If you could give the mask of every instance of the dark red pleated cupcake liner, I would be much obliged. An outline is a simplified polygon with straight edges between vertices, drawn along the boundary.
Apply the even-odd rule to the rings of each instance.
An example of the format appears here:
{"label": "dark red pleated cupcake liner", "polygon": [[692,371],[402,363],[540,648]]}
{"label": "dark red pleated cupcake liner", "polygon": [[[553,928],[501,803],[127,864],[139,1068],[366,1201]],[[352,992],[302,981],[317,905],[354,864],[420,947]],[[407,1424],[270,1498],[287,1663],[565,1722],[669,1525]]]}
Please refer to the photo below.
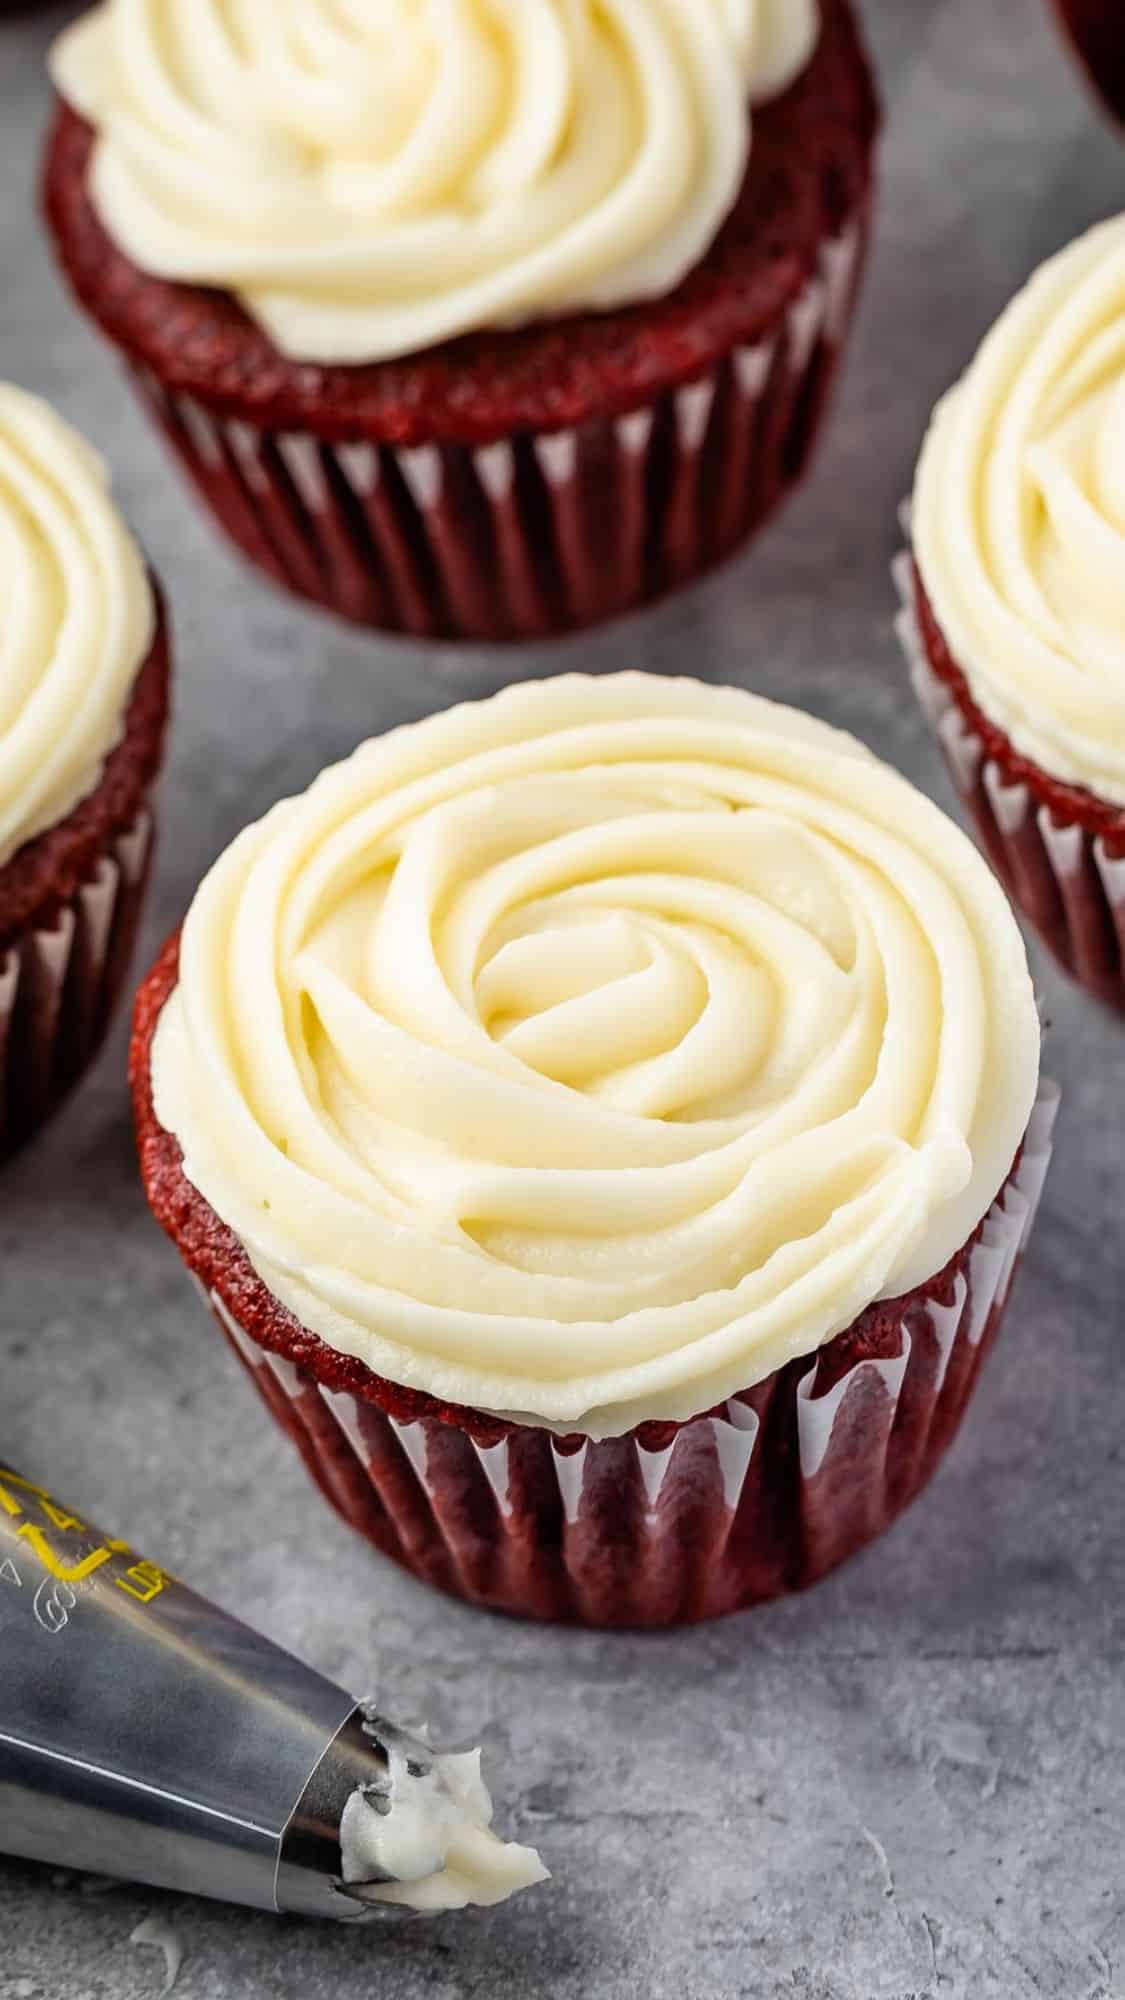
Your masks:
{"label": "dark red pleated cupcake liner", "polygon": [[1119,0],[1054,0],[1055,11],[1102,103],[1120,123],[1125,123],[1125,29]]}
{"label": "dark red pleated cupcake liner", "polygon": [[498,642],[544,637],[612,618],[691,580],[744,542],[804,471],[853,313],[868,237],[867,204],[821,250],[818,269],[769,337],[731,352],[712,371],[620,416],[539,435],[522,435],[479,447],[430,443],[408,449],[261,430],[193,397],[172,393],[149,371],[131,370],[144,399],[203,498],[244,553],[288,590],[359,623],[418,636]]}
{"label": "dark red pleated cupcake liner", "polygon": [[1116,813],[1092,800],[1086,823],[1066,808],[1067,790],[1016,753],[996,729],[984,722],[969,699],[963,669],[949,655],[911,555],[904,552],[894,567],[901,604],[898,628],[916,692],[937,737],[957,791],[994,868],[1020,911],[1068,975],[1110,1008],[1125,1013],[1125,810]]}
{"label": "dark red pleated cupcake liner", "polygon": [[149,877],[153,848],[153,816],[147,803],[126,831],[111,841],[80,888],[44,928],[30,928],[0,955],[0,1159],[7,1158],[35,1134],[74,1087],[97,1054],[124,988]]}
{"label": "dark red pleated cupcake liner", "polygon": [[923,1489],[956,1433],[998,1328],[1047,1174],[1058,1094],[1044,1084],[1017,1166],[977,1233],[937,1279],[901,1300],[877,1306],[815,1356],[790,1364],[751,1391],[685,1424],[649,1424],[619,1439],[596,1441],[444,1409],[403,1420],[381,1404],[374,1376],[368,1392],[344,1393],[319,1379],[313,1368],[262,1347],[237,1317],[239,1281],[203,1292],[231,1345],[332,1506],[381,1551],[432,1585],[482,1606],[522,1616],[602,1627],[664,1627],[718,1617],[812,1584],[883,1532]]}

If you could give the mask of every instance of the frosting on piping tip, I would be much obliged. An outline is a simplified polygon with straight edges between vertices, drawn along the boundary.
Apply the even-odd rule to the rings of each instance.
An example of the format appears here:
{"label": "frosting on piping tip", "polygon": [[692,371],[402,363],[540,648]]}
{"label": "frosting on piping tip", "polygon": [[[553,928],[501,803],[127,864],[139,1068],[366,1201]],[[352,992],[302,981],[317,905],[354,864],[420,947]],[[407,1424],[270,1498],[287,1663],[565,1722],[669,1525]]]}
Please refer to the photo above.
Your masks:
{"label": "frosting on piping tip", "polygon": [[373,1794],[359,1787],[345,1805],[340,1831],[344,1883],[367,1886],[364,1899],[428,1913],[496,1905],[521,1890],[550,1879],[535,1849],[502,1841],[491,1829],[494,1805],[481,1777],[481,1751],[431,1757],[423,1767],[415,1763],[392,1731],[388,1744],[388,1785]]}

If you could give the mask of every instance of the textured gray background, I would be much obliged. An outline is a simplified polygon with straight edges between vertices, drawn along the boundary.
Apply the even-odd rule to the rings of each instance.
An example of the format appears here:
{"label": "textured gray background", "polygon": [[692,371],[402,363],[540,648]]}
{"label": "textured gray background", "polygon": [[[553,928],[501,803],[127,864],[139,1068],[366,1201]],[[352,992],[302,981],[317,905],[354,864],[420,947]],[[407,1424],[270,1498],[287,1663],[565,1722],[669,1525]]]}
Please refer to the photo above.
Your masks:
{"label": "textured gray background", "polygon": [[[892,1536],[811,1596],[707,1630],[651,1640],[526,1629],[451,1605],[384,1565],[329,1514],[204,1321],[170,1249],[148,1221],[134,1169],[119,1030],[94,1079],[35,1150],[5,1175],[0,1203],[0,1441],[19,1461],[329,1672],[362,1688],[377,1650],[385,1694],[459,1742],[484,1736],[504,1822],[542,1844],[555,1884],[502,1910],[376,1940],[120,1888],[94,1894],[45,1870],[0,1861],[0,2000],[159,1995],[164,1959],[129,1938],[148,1915],[171,1928],[184,1953],[177,2000],[310,2000],[355,1994],[592,2000],[740,1995],[746,2000],[1120,2000],[1125,1994],[1125,1721],[1120,1354],[1125,1033],[1042,969],[1056,1030],[1050,1061],[1068,1088],[1060,1155],[1016,1309],[959,1447],[931,1491]],[[46,99],[40,61],[58,14],[0,29],[0,371],[54,397],[113,457],[121,492],[172,592],[178,632],[178,701],[159,874],[144,950],[170,928],[208,862],[240,825],[367,734],[513,676],[594,661],[743,681],[850,725],[948,803],[946,783],[907,693],[890,625],[895,512],[931,402],[1028,268],[1125,196],[1125,153],[1098,124],[1034,0],[866,0],[891,112],[878,256],[837,417],[811,483],[750,557],[672,605],[600,637],[518,659],[371,642],[281,602],[214,541],[136,416],[110,360],[60,297],[32,210],[33,176]]]}

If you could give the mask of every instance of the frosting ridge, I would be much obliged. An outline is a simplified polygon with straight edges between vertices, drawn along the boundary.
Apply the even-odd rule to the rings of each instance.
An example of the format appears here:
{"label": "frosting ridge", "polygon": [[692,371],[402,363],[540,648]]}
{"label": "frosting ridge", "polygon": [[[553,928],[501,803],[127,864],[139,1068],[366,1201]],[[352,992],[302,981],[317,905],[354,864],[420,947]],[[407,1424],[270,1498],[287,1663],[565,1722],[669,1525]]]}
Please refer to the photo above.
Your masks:
{"label": "frosting ridge", "polygon": [[733,204],[744,175],[752,128],[746,105],[780,94],[807,63],[819,30],[815,0],[198,0],[104,0],[57,40],[50,65],[60,94],[97,129],[91,195],[108,231],[137,266],[160,277],[231,289],[284,354],[311,362],[373,362],[417,351],[467,331],[642,301],[671,291],[708,249]]}
{"label": "frosting ridge", "polygon": [[960,382],[938,406],[922,454],[915,485],[913,531],[916,557],[932,608],[977,704],[1021,752],[1050,774],[1125,806],[1125,220],[1124,215],[1093,229],[1043,266],[1003,313]]}
{"label": "frosting ridge", "polygon": [[897,1295],[938,1272],[982,1219],[1009,1170],[1035,1101],[1040,1033],[1024,948],[1004,895],[970,842],[928,801],[853,740],[808,717],[736,690],[625,674],[518,686],[371,742],[245,831],[206,877],[183,927],[179,983],[159,1021],[151,1063],[157,1117],[181,1144],[186,1175],[238,1236],[262,1279],[310,1330],[386,1377],[453,1402],[599,1437],[650,1418],[689,1418],[830,1338],[876,1297]]}
{"label": "frosting ridge", "polygon": [[96,787],[106,757],[118,740],[133,680],[152,643],[155,616],[152,593],[141,557],[110,496],[107,471],[93,449],[39,398],[0,382],[0,866],[29,840],[61,820]]}

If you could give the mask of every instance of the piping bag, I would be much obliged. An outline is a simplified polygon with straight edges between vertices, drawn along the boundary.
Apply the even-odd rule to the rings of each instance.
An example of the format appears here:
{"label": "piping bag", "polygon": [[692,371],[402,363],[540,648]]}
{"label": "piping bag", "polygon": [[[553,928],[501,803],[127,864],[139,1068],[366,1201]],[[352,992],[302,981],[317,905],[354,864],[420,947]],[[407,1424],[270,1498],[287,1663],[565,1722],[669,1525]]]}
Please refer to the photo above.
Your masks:
{"label": "piping bag", "polygon": [[503,1843],[487,1828],[492,1811],[475,1756],[445,1757],[177,1581],[122,1540],[109,1538],[0,1461],[0,1852],[272,1911],[349,1920],[394,1913],[395,1904],[429,1911],[497,1901],[546,1875],[533,1850]]}

